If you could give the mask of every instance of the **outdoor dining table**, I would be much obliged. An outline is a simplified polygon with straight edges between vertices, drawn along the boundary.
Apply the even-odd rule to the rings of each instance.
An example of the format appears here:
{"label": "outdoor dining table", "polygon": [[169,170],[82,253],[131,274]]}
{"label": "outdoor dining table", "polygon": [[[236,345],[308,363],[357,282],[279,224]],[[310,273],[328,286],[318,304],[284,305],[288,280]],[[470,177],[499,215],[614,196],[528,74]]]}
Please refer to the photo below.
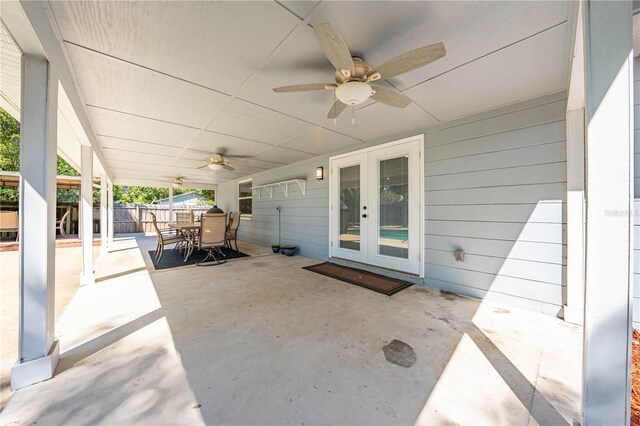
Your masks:
{"label": "outdoor dining table", "polygon": [[194,250],[195,246],[196,238],[196,232],[200,227],[200,223],[186,222],[176,222],[174,223],[168,223],[168,226],[173,229],[175,229],[182,235],[185,240],[186,244],[185,251],[185,256],[184,261],[186,262]]}

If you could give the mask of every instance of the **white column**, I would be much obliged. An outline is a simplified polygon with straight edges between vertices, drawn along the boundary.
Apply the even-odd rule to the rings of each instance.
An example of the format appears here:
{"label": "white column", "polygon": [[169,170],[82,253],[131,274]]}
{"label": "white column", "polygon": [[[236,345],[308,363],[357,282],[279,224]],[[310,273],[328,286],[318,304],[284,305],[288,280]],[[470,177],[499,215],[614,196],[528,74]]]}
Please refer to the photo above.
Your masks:
{"label": "white column", "polygon": [[633,149],[632,8],[631,1],[605,2],[588,0],[585,4],[586,92],[586,276],[583,377],[583,425],[609,424],[628,425],[630,420],[630,339],[631,331],[632,237]]}
{"label": "white column", "polygon": [[575,33],[569,85],[567,100],[566,125],[567,192],[566,216],[567,220],[566,230],[567,292],[566,304],[564,308],[564,317],[565,321],[580,325],[584,324],[584,292],[585,220],[585,195],[584,190],[585,184],[584,157],[585,141],[585,87],[583,7],[579,2],[574,17],[575,23]]}
{"label": "white column", "polygon": [[111,247],[113,245],[114,235],[114,210],[113,203],[114,199],[113,188],[113,184],[111,180],[108,180],[108,225],[107,230],[108,234],[107,239],[108,237],[108,247]]}
{"label": "white column", "polygon": [[106,175],[102,175],[100,178],[100,230],[101,250],[101,254],[107,253],[107,241],[108,227],[107,194],[108,190],[107,188],[108,184]]}
{"label": "white column", "polygon": [[566,119],[567,169],[567,303],[564,309],[564,319],[574,324],[582,325],[584,321],[584,258],[585,240],[584,236],[585,226],[584,160],[585,134],[584,108],[567,111]]}
{"label": "white column", "polygon": [[89,146],[81,145],[81,178],[80,201],[80,234],[82,250],[82,262],[81,285],[87,285],[95,282],[93,266],[93,202],[92,195],[93,187],[92,183],[93,177],[93,149]]}
{"label": "white column", "polygon": [[171,186],[167,189],[169,189],[169,205],[168,209],[169,213],[169,222],[174,222],[175,220],[173,214],[173,187]]}
{"label": "white column", "polygon": [[55,266],[56,170],[57,134],[57,80],[46,60],[25,55],[22,59],[22,93],[20,163],[19,277],[19,292],[20,296],[18,358],[11,371],[11,387],[16,389],[51,378],[58,361],[59,346],[54,338]]}

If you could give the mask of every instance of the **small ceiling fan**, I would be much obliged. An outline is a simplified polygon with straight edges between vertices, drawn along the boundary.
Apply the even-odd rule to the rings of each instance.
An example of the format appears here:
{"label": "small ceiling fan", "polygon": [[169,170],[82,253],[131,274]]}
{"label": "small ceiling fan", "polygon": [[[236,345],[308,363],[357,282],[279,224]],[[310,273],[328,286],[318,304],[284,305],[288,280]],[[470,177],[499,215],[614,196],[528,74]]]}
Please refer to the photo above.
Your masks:
{"label": "small ceiling fan", "polygon": [[208,168],[214,171],[224,170],[231,171],[235,171],[235,168],[229,165],[227,158],[253,158],[250,156],[224,156],[220,153],[214,153],[209,156],[206,164],[203,165],[197,168],[199,169]]}
{"label": "small ceiling fan", "polygon": [[182,186],[184,182],[182,177],[176,177],[172,179],[172,185],[174,188],[178,188]]}
{"label": "small ceiling fan", "polygon": [[321,90],[334,90],[336,99],[326,118],[336,118],[343,112],[347,105],[354,106],[364,102],[371,97],[376,101],[389,106],[400,108],[404,108],[411,103],[411,99],[399,92],[382,87],[368,85],[374,81],[393,77],[425,66],[445,56],[446,52],[442,42],[418,48],[393,58],[374,68],[358,57],[352,56],[347,46],[340,35],[330,23],[321,23],[313,27],[315,34],[322,49],[329,60],[336,70],[334,75],[335,83],[317,83],[293,85],[273,88],[275,93],[298,92]]}

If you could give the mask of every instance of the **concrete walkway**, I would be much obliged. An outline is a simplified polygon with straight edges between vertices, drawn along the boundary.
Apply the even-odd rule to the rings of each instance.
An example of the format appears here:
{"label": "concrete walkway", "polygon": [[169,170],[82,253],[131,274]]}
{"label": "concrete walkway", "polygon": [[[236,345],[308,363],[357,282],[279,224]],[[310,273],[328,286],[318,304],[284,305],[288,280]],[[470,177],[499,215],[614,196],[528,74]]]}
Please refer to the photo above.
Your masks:
{"label": "concrete walkway", "polygon": [[119,241],[115,250],[97,261],[98,283],[79,289],[58,325],[62,358],[54,379],[17,391],[3,413],[3,423],[76,424],[432,424],[569,424],[579,413],[580,365],[580,329],[548,316],[498,306],[415,286],[389,297],[300,269],[318,261],[298,256],[292,258],[270,253],[268,249],[240,243],[240,248],[252,257],[228,261],[225,265],[153,271],[147,252],[156,244],[152,237]]}

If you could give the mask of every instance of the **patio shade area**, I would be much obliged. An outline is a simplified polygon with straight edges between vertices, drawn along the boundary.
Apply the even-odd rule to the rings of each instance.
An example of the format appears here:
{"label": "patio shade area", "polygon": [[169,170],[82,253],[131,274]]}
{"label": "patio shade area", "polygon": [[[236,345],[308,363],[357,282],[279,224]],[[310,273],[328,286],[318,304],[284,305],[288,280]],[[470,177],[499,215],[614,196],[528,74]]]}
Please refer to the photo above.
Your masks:
{"label": "patio shade area", "polygon": [[[240,242],[240,249],[252,256],[214,267],[188,267],[155,272],[147,252],[156,245],[153,237],[118,239],[110,253],[100,258],[96,266],[97,285],[80,288],[57,325],[62,354],[54,379],[19,390],[3,412],[4,423],[163,424],[428,424],[439,423],[510,424],[570,424],[579,411],[579,328],[548,316],[474,300],[415,286],[389,297],[304,270],[315,259],[280,256],[263,247]],[[395,339],[409,345],[407,352],[382,350]]]}
{"label": "patio shade area", "polygon": [[[640,215],[640,122],[640,1],[281,1],[97,2],[16,0],[3,2],[0,20],[0,108],[15,119],[10,137],[11,173],[0,172],[0,190],[12,193],[10,212],[3,228],[17,235],[17,255],[3,252],[2,282],[19,287],[7,290],[17,322],[17,352],[9,379],[15,392],[2,414],[7,423],[200,424],[628,424],[630,415],[631,331],[640,327]],[[402,282],[402,291],[376,294],[360,270]],[[356,277],[337,279],[304,269],[322,262],[358,270]],[[179,206],[185,189],[205,191],[214,208]],[[82,247],[78,252],[56,250],[56,233],[66,225]],[[78,208],[58,205],[59,185],[79,190]],[[161,206],[143,206],[136,187],[156,189]],[[56,177],[58,157],[78,171],[79,177]],[[78,266],[60,271],[63,253],[75,253]],[[199,267],[198,260],[226,254],[227,263]],[[72,301],[56,307],[56,297],[74,294]],[[92,236],[99,231],[100,255],[96,258]],[[76,279],[78,292],[63,286]]]}

